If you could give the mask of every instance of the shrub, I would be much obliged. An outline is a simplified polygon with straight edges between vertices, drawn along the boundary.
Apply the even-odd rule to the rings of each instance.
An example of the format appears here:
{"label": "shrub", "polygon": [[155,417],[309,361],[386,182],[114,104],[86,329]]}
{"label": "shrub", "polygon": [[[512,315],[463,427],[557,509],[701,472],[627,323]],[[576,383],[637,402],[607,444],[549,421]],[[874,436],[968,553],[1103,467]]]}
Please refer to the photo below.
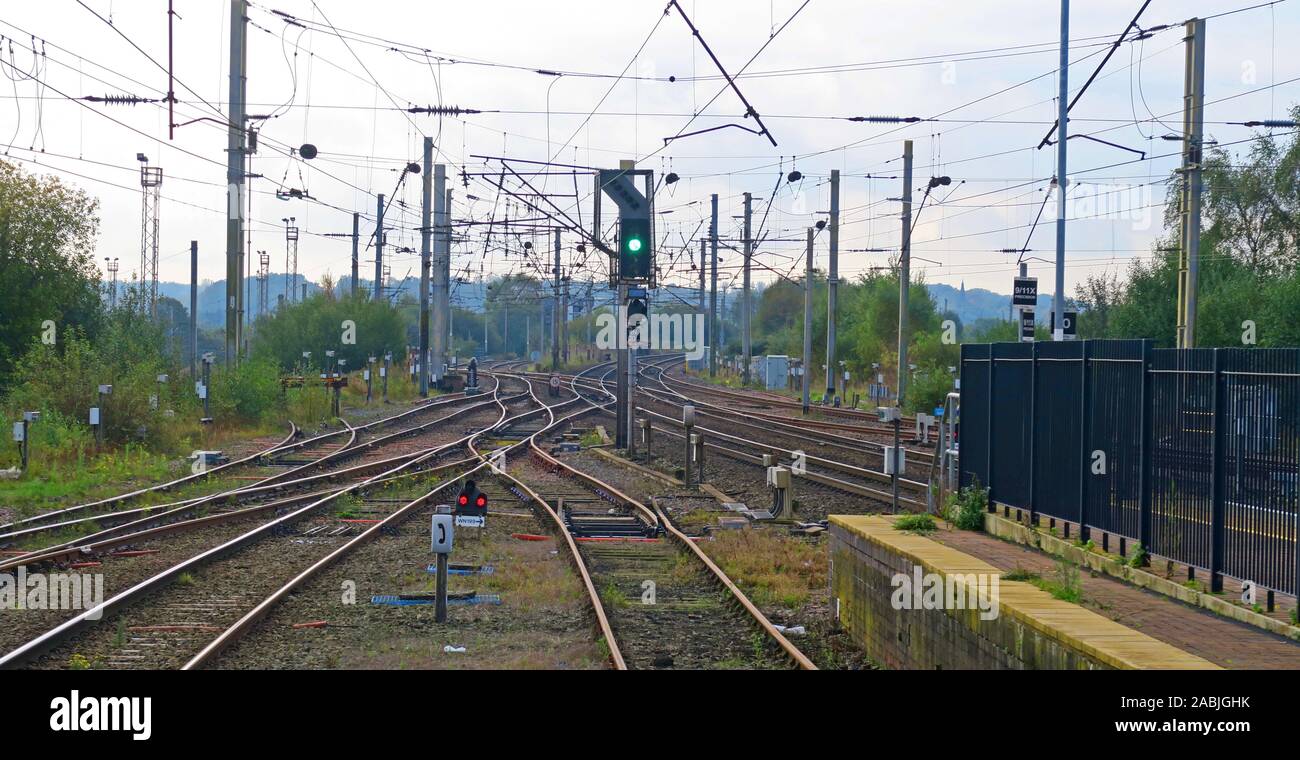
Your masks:
{"label": "shrub", "polygon": [[988,489],[979,487],[978,481],[949,495],[947,502],[944,508],[944,517],[956,527],[963,530],[978,531],[983,529],[984,514],[987,510],[988,500]]}

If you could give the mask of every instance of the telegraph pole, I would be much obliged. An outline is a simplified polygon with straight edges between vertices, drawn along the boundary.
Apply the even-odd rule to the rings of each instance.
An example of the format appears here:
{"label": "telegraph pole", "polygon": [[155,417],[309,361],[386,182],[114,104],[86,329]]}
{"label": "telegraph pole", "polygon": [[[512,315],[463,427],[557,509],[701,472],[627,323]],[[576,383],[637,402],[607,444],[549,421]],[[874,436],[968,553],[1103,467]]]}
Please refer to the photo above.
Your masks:
{"label": "telegraph pole", "polygon": [[377,225],[375,235],[375,276],[373,301],[379,301],[383,299],[383,255],[385,194],[379,194],[377,200]]}
{"label": "telegraph pole", "polygon": [[553,330],[551,351],[552,357],[552,372],[558,371],[560,352],[562,322],[560,296],[561,258],[561,231],[557,228],[554,232],[553,302],[552,315]]}
{"label": "telegraph pole", "polygon": [[747,191],[744,195],[743,240],[744,252],[743,259],[742,334],[743,372],[743,381],[746,386],[751,382],[751,258],[753,249],[751,224],[752,220],[752,195]]}
{"label": "telegraph pole", "polygon": [[433,220],[434,228],[431,282],[432,280],[431,351],[429,371],[435,382],[440,382],[443,365],[450,350],[449,337],[450,329],[449,266],[449,197],[446,188],[446,165],[438,164],[433,167]]}
{"label": "telegraph pole", "polygon": [[711,194],[710,249],[711,247],[710,264],[709,331],[710,345],[709,374],[711,378],[716,376],[717,364],[717,359],[720,347],[716,338],[718,333],[717,311],[718,215],[718,194]]}
{"label": "telegraph pole", "polygon": [[902,406],[906,387],[908,362],[907,358],[908,340],[908,301],[910,282],[910,260],[912,205],[913,159],[913,142],[907,139],[904,143],[904,153],[902,236],[899,271],[898,363],[897,378],[897,406]]}
{"label": "telegraph pole", "polygon": [[422,184],[421,240],[420,306],[419,327],[420,351],[419,363],[420,367],[419,393],[422,398],[428,397],[430,370],[429,342],[430,318],[429,310],[430,302],[431,231],[432,195],[432,157],[433,145],[431,137],[425,136],[424,141]]}
{"label": "telegraph pole", "polygon": [[[699,282],[698,306],[701,317],[705,317],[706,311],[705,297],[706,291],[707,253],[708,240],[703,237],[700,241]],[[711,326],[706,318],[703,322],[703,336],[706,346],[712,346],[712,339]]]}
{"label": "telegraph pole", "polygon": [[803,350],[802,359],[801,385],[802,393],[802,411],[806,416],[810,409],[810,372],[812,361],[812,347],[813,279],[814,270],[813,266],[814,230],[810,227],[807,231],[806,256],[806,267],[804,289]]}
{"label": "telegraph pole", "polygon": [[570,291],[570,276],[565,276],[563,280],[563,290],[561,310],[563,327],[562,332],[562,357],[566,365],[569,360],[569,336],[567,326],[570,314],[570,307],[569,303]]}
{"label": "telegraph pole", "polygon": [[229,113],[227,174],[226,313],[225,353],[228,365],[238,365],[240,347],[242,339],[239,306],[242,287],[241,255],[244,235],[243,220],[246,149],[245,115],[247,58],[246,54],[247,18],[247,0],[231,0],[230,6]]}
{"label": "telegraph pole", "polygon": [[1203,111],[1205,46],[1206,25],[1204,19],[1193,19],[1186,22],[1185,92],[1184,101],[1183,140],[1180,235],[1181,239],[1178,287],[1178,303],[1177,348],[1192,348],[1196,346],[1195,333],[1197,310],[1197,294],[1199,267],[1199,244],[1201,220]]}
{"label": "telegraph pole", "polygon": [[837,396],[836,367],[836,332],[837,310],[838,262],[839,191],[840,175],[838,168],[831,171],[831,200],[829,228],[828,310],[827,344],[826,357],[826,394],[822,403],[833,404]]}
{"label": "telegraph pole", "polygon": [[191,267],[190,290],[190,337],[191,347],[190,376],[192,380],[197,376],[198,344],[197,314],[198,288],[197,268],[198,264],[198,244],[197,240],[192,240],[190,246],[190,261]]}
{"label": "telegraph pole", "polygon": [[1069,12],[1069,0],[1061,0],[1061,20],[1058,107],[1058,161],[1057,172],[1058,198],[1056,244],[1055,294],[1053,299],[1054,323],[1053,341],[1064,341],[1065,254],[1066,234],[1066,216],[1068,121]]}
{"label": "telegraph pole", "polygon": [[354,299],[358,295],[359,265],[359,213],[353,212],[352,237],[351,280],[351,294]]}

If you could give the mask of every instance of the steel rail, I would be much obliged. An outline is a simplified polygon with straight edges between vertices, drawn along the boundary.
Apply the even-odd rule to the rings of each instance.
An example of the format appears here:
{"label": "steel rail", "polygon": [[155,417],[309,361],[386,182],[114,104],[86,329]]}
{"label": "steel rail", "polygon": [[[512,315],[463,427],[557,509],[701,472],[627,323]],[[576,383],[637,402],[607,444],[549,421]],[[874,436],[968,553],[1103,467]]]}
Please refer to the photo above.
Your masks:
{"label": "steel rail", "polygon": [[[125,523],[65,543],[24,554],[0,563],[0,572],[13,569],[21,565],[64,560],[83,556],[103,548],[125,544],[156,534],[143,526],[170,517],[174,517],[199,505],[184,504],[174,508]],[[271,485],[251,486],[243,490],[220,495],[226,499],[307,485],[319,480],[336,480],[411,460],[423,456],[427,451],[416,451],[344,469]],[[203,522],[221,521],[235,519],[248,510],[236,510],[205,517]],[[434,422],[445,422],[455,417],[477,410],[479,406],[490,404],[492,399],[457,411]],[[111,541],[106,540],[119,531],[140,528]],[[169,525],[195,526],[203,523],[199,521],[183,521]],[[132,511],[148,513],[153,507]]]}
{"label": "steel rail", "polygon": [[[355,440],[355,431],[344,422],[345,428],[291,443],[302,431],[290,420],[290,434],[278,443],[254,454],[167,482],[94,501],[50,511],[0,525],[0,530],[13,528],[128,501],[150,493],[164,492],[193,481],[198,481],[225,470],[275,457],[348,432]],[[422,404],[415,408],[366,424],[354,430],[365,430],[434,407],[463,400],[459,398],[441,397],[430,403]],[[8,539],[8,534],[0,535],[0,540]],[[272,478],[282,477],[287,473],[279,473]]]}
{"label": "steel rail", "polygon": [[[0,668],[12,668],[55,645],[60,641],[91,625],[145,593],[161,587],[180,574],[240,548],[272,532],[280,527],[294,522],[343,495],[374,484],[409,467],[462,445],[467,436],[453,443],[431,449],[425,453],[384,473],[338,489],[305,506],[274,519],[223,543],[184,560],[125,590],[0,656]],[[504,417],[504,403],[497,401],[502,407]]]}
{"label": "steel rail", "polygon": [[[309,566],[267,597],[211,641],[183,666],[181,670],[196,670],[212,662],[215,657],[244,635],[289,594],[343,557],[381,534],[383,530],[404,520],[414,511],[426,505],[437,493],[457,482],[449,479],[422,496],[410,502]],[[507,402],[499,398],[501,384],[499,380],[492,400],[502,409],[498,420],[490,426],[470,434],[451,444],[447,448],[467,445],[476,456],[448,465],[452,467],[478,461],[477,465],[463,473],[462,478],[490,465],[473,449],[473,441],[478,437],[497,430],[510,421],[544,412],[550,413],[550,408],[543,404],[543,410],[532,410],[508,417]],[[537,400],[530,383],[526,383],[529,396]]]}
{"label": "steel rail", "polygon": [[[773,639],[791,660],[801,669],[810,670],[817,669],[814,663],[780,632],[771,623],[734,582],[683,533],[673,525],[670,519],[657,506],[652,510],[608,483],[578,470],[557,459],[537,446],[533,436],[529,440],[533,454],[552,466],[566,470],[593,487],[616,497],[643,514],[651,517],[650,525],[663,528],[688,550],[692,555],[704,565],[711,575],[738,603],[769,638]],[[576,546],[566,528],[565,533],[576,553]],[[603,394],[610,395],[607,390],[602,389]],[[576,384],[570,383],[577,393]]]}
{"label": "steel rail", "polygon": [[[364,428],[349,428],[352,434],[348,444],[317,459],[271,477],[261,479],[256,483],[186,500],[125,511],[91,516],[49,525],[39,526],[1,535],[0,540],[11,539],[69,527],[79,524],[97,522],[122,516],[142,514],[142,518],[107,527],[89,536],[83,536],[40,551],[77,546],[87,541],[105,537],[135,526],[195,509],[208,504],[245,496],[263,491],[294,487],[316,479],[333,477],[366,468],[348,468],[338,472],[283,480],[286,476],[299,474],[336,459],[349,458],[402,437],[410,435],[492,403],[487,399],[425,423],[355,445],[356,433]],[[26,555],[19,555],[18,564],[26,561]]]}

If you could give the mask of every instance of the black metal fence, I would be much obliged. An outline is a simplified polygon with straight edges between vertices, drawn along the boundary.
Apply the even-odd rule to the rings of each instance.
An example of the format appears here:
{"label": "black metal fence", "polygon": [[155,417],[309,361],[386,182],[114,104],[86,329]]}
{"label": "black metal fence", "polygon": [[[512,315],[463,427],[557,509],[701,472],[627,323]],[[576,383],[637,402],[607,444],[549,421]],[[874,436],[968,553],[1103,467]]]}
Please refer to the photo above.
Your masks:
{"label": "black metal fence", "polygon": [[990,501],[1079,525],[1085,541],[1091,528],[1139,542],[1147,551],[1210,573],[1212,589],[1221,590],[1224,575],[1290,594],[1300,593],[1300,556],[1297,552],[1300,515],[1300,349],[1153,349],[1149,341],[1086,341],[963,345],[961,356],[960,470],[962,486],[977,481],[990,489]]}

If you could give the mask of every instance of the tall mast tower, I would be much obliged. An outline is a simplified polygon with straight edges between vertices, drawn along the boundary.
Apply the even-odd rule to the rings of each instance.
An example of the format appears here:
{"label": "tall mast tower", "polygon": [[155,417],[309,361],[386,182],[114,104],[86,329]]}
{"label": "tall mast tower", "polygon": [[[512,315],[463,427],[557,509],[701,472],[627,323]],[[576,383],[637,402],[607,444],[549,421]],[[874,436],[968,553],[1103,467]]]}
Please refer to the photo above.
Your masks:
{"label": "tall mast tower", "polygon": [[147,157],[139,152],[136,159],[142,163],[140,178],[142,190],[142,222],[140,280],[142,310],[154,319],[157,315],[158,260],[158,240],[160,200],[160,189],[162,181],[162,167],[149,166]]}

